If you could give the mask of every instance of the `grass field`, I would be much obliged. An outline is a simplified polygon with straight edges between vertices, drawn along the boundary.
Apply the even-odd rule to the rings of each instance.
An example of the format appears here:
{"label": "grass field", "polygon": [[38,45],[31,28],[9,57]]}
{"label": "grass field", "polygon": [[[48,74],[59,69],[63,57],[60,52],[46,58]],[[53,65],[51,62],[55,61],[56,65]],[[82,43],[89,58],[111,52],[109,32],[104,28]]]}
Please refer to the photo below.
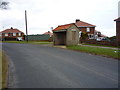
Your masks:
{"label": "grass field", "polygon": [[70,49],[79,51],[93,54],[105,56],[114,58],[119,59],[120,59],[120,50],[116,50],[104,48],[94,47],[80,46],[67,46],[68,49]]}
{"label": "grass field", "polygon": [[8,68],[7,64],[8,66],[5,55],[4,53],[3,55],[1,50],[0,52],[0,88],[6,88],[7,84],[6,79],[7,81],[7,68],[8,70],[7,66]]}

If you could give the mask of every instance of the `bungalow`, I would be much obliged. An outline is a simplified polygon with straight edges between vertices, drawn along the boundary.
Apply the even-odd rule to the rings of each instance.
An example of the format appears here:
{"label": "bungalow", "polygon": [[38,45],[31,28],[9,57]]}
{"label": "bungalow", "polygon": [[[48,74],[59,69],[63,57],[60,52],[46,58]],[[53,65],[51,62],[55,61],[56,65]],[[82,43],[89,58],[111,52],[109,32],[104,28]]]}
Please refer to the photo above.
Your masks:
{"label": "bungalow", "polygon": [[6,29],[6,30],[0,32],[1,40],[20,40],[18,41],[23,40],[24,33],[21,31],[17,29],[13,29],[12,26],[10,29]]}
{"label": "bungalow", "polygon": [[70,23],[72,24],[61,25],[52,30],[53,32],[53,37],[54,35],[53,39],[54,45],[75,45],[79,44],[79,29],[74,23]]}

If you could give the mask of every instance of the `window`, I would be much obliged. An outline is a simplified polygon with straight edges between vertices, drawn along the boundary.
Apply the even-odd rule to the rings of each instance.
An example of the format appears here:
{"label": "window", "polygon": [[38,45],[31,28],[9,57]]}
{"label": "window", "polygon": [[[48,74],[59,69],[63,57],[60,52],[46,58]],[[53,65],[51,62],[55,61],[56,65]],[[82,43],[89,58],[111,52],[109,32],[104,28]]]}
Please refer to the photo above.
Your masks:
{"label": "window", "polygon": [[81,32],[80,30],[79,35],[79,39],[81,36],[82,30]]}
{"label": "window", "polygon": [[21,36],[21,33],[18,33],[19,36]]}
{"label": "window", "polygon": [[76,38],[76,31],[72,31],[72,40],[75,40]]}
{"label": "window", "polygon": [[8,36],[8,33],[5,33],[5,36]]}
{"label": "window", "polygon": [[90,28],[86,28],[86,31],[89,32],[90,32]]}
{"label": "window", "polygon": [[16,36],[16,33],[13,33],[13,36]]}

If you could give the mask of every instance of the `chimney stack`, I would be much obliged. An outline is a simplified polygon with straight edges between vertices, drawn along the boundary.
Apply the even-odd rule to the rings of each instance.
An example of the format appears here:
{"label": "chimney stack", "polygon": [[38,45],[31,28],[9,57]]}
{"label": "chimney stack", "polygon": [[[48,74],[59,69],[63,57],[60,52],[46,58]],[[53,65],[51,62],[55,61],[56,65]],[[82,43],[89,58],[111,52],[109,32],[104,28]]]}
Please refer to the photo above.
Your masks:
{"label": "chimney stack", "polygon": [[80,19],[76,19],[76,23],[80,21]]}
{"label": "chimney stack", "polygon": [[13,29],[13,27],[9,28],[12,29]]}

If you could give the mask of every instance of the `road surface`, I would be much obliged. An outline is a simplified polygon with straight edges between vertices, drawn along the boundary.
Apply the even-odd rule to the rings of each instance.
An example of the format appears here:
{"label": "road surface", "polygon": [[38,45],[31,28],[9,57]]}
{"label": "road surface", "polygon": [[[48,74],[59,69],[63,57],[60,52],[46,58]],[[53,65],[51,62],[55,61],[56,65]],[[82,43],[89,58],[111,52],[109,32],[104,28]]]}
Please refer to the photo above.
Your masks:
{"label": "road surface", "polygon": [[57,48],[44,46],[27,44],[4,43],[3,43],[2,48],[6,53],[8,56],[10,65],[9,82],[9,88],[117,88],[118,86],[118,60],[95,55],[68,50]]}

